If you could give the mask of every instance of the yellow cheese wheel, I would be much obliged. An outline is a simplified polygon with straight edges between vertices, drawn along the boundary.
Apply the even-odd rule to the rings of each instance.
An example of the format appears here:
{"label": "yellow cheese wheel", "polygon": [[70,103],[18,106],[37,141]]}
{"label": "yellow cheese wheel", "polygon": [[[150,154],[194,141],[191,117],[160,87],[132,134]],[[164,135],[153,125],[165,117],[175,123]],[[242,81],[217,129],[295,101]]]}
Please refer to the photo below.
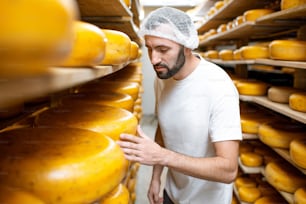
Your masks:
{"label": "yellow cheese wheel", "polygon": [[287,204],[289,203],[285,200],[279,195],[274,195],[272,196],[264,196],[257,199],[254,203],[255,204]]}
{"label": "yellow cheese wheel", "polygon": [[89,203],[94,201],[109,192],[119,184],[125,175],[127,170],[128,164],[121,149],[112,139],[101,134],[86,130],[65,128],[33,128],[17,129],[1,133],[0,154],[0,170],[6,174],[0,174],[1,184],[12,186],[30,193],[37,197],[46,203],[53,204],[82,203]]}
{"label": "yellow cheese wheel", "polygon": [[218,2],[214,3],[214,7],[218,10],[222,8],[224,5],[224,1],[216,1]]}
{"label": "yellow cheese wheel", "polygon": [[131,47],[130,54],[130,59],[128,59],[132,61],[138,59],[139,57],[139,46],[135,41],[131,41],[131,45],[130,49]]}
{"label": "yellow cheese wheel", "polygon": [[118,140],[121,133],[136,134],[136,129],[138,122],[134,115],[130,112],[126,110],[119,108],[115,107],[92,104],[88,105],[88,104],[83,105],[77,104],[66,105],[68,106],[54,107],[49,109],[39,114],[36,120],[36,126],[41,127],[67,127],[84,129],[89,130],[103,134],[108,136],[115,140]]}
{"label": "yellow cheese wheel", "polygon": [[127,188],[123,184],[119,184],[118,186],[105,196],[97,203],[100,204],[128,204],[129,202],[129,192]]}
{"label": "yellow cheese wheel", "polygon": [[271,162],[266,165],[265,170],[265,177],[269,183],[273,186],[278,190],[283,191],[290,193],[294,193],[297,189],[306,185],[306,181],[304,175],[289,164],[287,164],[284,162]]}
{"label": "yellow cheese wheel", "polygon": [[132,97],[130,95],[126,94],[113,92],[114,93],[106,93],[82,92],[84,93],[79,93],[69,94],[64,96],[60,98],[58,102],[57,102],[59,106],[62,105],[67,106],[75,104],[86,106],[86,105],[90,106],[90,104],[105,105],[121,108],[125,109],[131,112],[134,110],[134,101]]}
{"label": "yellow cheese wheel", "polygon": [[253,202],[261,196],[261,194],[258,188],[254,187],[241,187],[240,189],[239,187],[238,194],[241,201],[246,202],[252,203]]}
{"label": "yellow cheese wheel", "polygon": [[289,96],[289,107],[294,110],[301,112],[306,112],[306,92],[301,92],[297,93],[294,93]]}
{"label": "yellow cheese wheel", "polygon": [[289,96],[293,93],[297,91],[297,89],[291,87],[279,86],[273,86],[268,89],[268,93],[267,95],[268,99],[274,102],[281,103],[289,103]]}
{"label": "yellow cheese wheel", "polygon": [[232,50],[224,49],[226,50],[221,50],[219,53],[219,58],[223,60],[233,60],[233,51]]}
{"label": "yellow cheese wheel", "polygon": [[257,184],[255,180],[251,178],[247,177],[237,177],[235,180],[234,184],[237,189],[240,189],[242,187],[256,187]]}
{"label": "yellow cheese wheel", "polygon": [[72,50],[66,59],[58,65],[68,67],[92,66],[99,65],[101,60],[104,58],[105,53],[105,49],[107,41],[106,37],[102,30],[98,27],[90,23],[85,22],[81,21],[74,21],[74,29],[75,35],[74,42]]}
{"label": "yellow cheese wheel", "polygon": [[244,46],[240,48],[241,56],[242,58],[247,60],[248,59],[254,59],[265,58],[269,58],[269,53],[268,48],[264,46],[250,45],[248,46]]}
{"label": "yellow cheese wheel", "polygon": [[15,188],[4,186],[0,186],[0,203],[3,204],[22,204],[20,203],[29,204],[46,204],[38,198],[29,193],[25,191],[23,191],[17,188]]}
{"label": "yellow cheese wheel", "polygon": [[218,26],[217,31],[219,33],[221,33],[227,31],[227,24],[222,24]]}
{"label": "yellow cheese wheel", "polygon": [[256,153],[252,152],[244,152],[246,153],[241,153],[240,155],[240,159],[243,165],[250,167],[257,167],[262,165],[263,163],[263,157],[260,155]]}
{"label": "yellow cheese wheel", "polygon": [[272,59],[280,60],[299,61],[305,61],[306,59],[306,41],[294,40],[273,40],[269,45],[269,57]]}
{"label": "yellow cheese wheel", "polygon": [[237,49],[233,51],[233,59],[236,60],[242,60],[241,51],[240,49]]}
{"label": "yellow cheese wheel", "polygon": [[140,86],[137,82],[119,81],[118,81],[98,80],[97,81],[93,81],[82,86],[77,88],[76,92],[98,92],[103,93],[112,92],[116,92],[128,94],[135,100],[137,100],[138,96],[139,96]]}
{"label": "yellow cheese wheel", "polygon": [[266,95],[268,87],[268,84],[264,83],[265,82],[255,81],[248,81],[240,80],[236,85],[237,91],[238,89],[239,94],[244,95],[248,95],[259,96]]}
{"label": "yellow cheese wheel", "polygon": [[280,4],[281,10],[285,10],[291,8],[292,8],[306,4],[306,0],[281,0],[281,6]]}
{"label": "yellow cheese wheel", "polygon": [[270,9],[250,9],[252,10],[248,10],[243,13],[243,20],[244,22],[249,21],[255,21],[259,18],[266,15],[270,14],[274,12],[274,10]]}
{"label": "yellow cheese wheel", "polygon": [[216,50],[209,50],[205,52],[205,57],[209,59],[219,59],[219,52]]}
{"label": "yellow cheese wheel", "polygon": [[290,151],[290,156],[293,162],[298,166],[302,168],[306,169],[306,138],[302,138],[300,139],[295,139],[291,141],[289,149]]}
{"label": "yellow cheese wheel", "polygon": [[302,188],[297,189],[294,194],[294,203],[297,204],[302,204],[306,203],[306,187],[302,187]]}
{"label": "yellow cheese wheel", "polygon": [[244,19],[243,15],[239,15],[241,16],[237,16],[233,21],[233,27],[236,27],[242,24],[243,24]]}
{"label": "yellow cheese wheel", "polygon": [[264,143],[269,146],[279,148],[284,148],[288,149],[291,141],[294,139],[303,138],[305,135],[305,128],[301,125],[287,121],[272,121],[274,122],[270,122],[263,124],[260,125],[258,131],[259,139]]}
{"label": "yellow cheese wheel", "polygon": [[0,68],[0,77],[16,77],[40,74],[46,71],[47,66],[55,64],[66,57],[69,53],[72,47],[73,41],[73,21],[78,18],[78,13],[77,4],[72,0],[50,0],[46,2],[33,0],[22,0],[18,1],[0,1],[0,19],[2,19],[0,23]]}
{"label": "yellow cheese wheel", "polygon": [[107,39],[107,45],[106,47],[104,59],[102,60],[100,64],[105,65],[115,65],[124,64],[128,62],[130,58],[131,44],[131,40],[128,35],[120,31],[108,29],[102,29]]}

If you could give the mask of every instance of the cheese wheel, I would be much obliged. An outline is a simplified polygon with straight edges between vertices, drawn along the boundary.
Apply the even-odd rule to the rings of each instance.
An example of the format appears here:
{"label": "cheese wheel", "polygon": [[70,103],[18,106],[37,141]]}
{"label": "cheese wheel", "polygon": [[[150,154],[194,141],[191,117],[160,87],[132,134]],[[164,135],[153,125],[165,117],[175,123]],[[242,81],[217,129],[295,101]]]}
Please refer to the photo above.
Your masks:
{"label": "cheese wheel", "polygon": [[268,99],[274,102],[281,103],[289,103],[289,96],[293,93],[297,91],[297,89],[291,87],[277,86],[273,86],[268,89],[268,93],[267,95]]}
{"label": "cheese wheel", "polygon": [[131,41],[131,45],[130,56],[129,60],[131,61],[135,60],[139,58],[139,46],[135,41]]}
{"label": "cheese wheel", "polygon": [[241,153],[240,155],[240,159],[243,165],[250,167],[257,167],[262,165],[263,163],[263,157],[260,155],[256,153],[252,152],[244,152],[246,153]]}
{"label": "cheese wheel", "polygon": [[93,24],[81,21],[74,21],[74,29],[75,35],[74,42],[72,50],[68,56],[63,62],[59,64],[59,66],[70,67],[79,67],[83,66],[85,67],[99,65],[101,60],[104,58],[107,40],[105,35],[101,29]]}
{"label": "cheese wheel", "polygon": [[221,33],[227,31],[227,24],[222,24],[218,26],[217,31],[219,33]]}
{"label": "cheese wheel", "polygon": [[261,196],[261,194],[258,188],[254,187],[242,187],[238,189],[238,194],[241,201],[246,202],[252,203],[253,202]]}
{"label": "cheese wheel", "polygon": [[20,190],[20,189],[4,186],[0,186],[0,203],[3,204],[19,204],[23,203],[28,204],[44,204],[44,202],[40,200],[40,199],[25,191]]}
{"label": "cheese wheel", "polygon": [[286,163],[282,162],[271,162],[266,165],[265,170],[265,177],[270,184],[278,190],[280,191],[284,191],[290,193],[294,193],[297,189],[306,185],[306,181],[304,175],[289,164],[287,165]]}
{"label": "cheese wheel", "polygon": [[290,155],[290,157],[295,164],[300,167],[306,169],[306,159],[305,161],[306,155],[306,138],[302,138],[300,139],[295,139],[291,141],[289,149]]}
{"label": "cheese wheel", "polygon": [[264,143],[269,146],[279,148],[283,148],[288,149],[291,141],[294,139],[303,138],[305,135],[305,128],[301,125],[289,122],[290,121],[274,121],[264,124],[260,125],[258,131],[259,139]]}
{"label": "cheese wheel", "polygon": [[218,10],[222,8],[224,5],[224,1],[216,1],[218,2],[214,3],[214,7]]}
{"label": "cheese wheel", "polygon": [[124,93],[129,95],[135,100],[133,101],[137,100],[138,96],[139,96],[140,86],[137,82],[119,81],[98,80],[97,80],[86,84],[77,88],[76,92],[93,92],[104,93],[115,92]]}
{"label": "cheese wheel", "polygon": [[306,112],[306,92],[301,92],[297,93],[294,93],[289,96],[289,107],[294,110],[301,112]]}
{"label": "cheese wheel", "polygon": [[84,93],[79,93],[69,94],[64,96],[60,98],[58,102],[57,102],[60,107],[62,105],[67,106],[77,104],[85,106],[86,105],[90,106],[90,104],[105,105],[121,108],[125,109],[131,112],[134,110],[134,101],[132,97],[130,95],[126,94],[113,92],[114,93],[104,93],[82,92]]}
{"label": "cheese wheel", "polygon": [[254,180],[254,179],[246,177],[240,177],[236,178],[236,179],[234,183],[236,188],[239,189],[242,187],[256,187],[257,184],[256,183]]}
{"label": "cheese wheel", "polygon": [[227,50],[221,50],[219,53],[219,58],[226,61],[227,60],[233,60],[233,51],[231,50],[225,49]]}
{"label": "cheese wheel", "polygon": [[285,10],[291,8],[292,8],[306,4],[306,0],[281,0],[281,5],[280,3],[281,10]]}
{"label": "cheese wheel", "polygon": [[128,35],[120,31],[108,29],[102,29],[107,39],[107,44],[104,57],[100,64],[105,65],[115,65],[124,64],[128,62],[130,58],[131,44],[131,40]]}
{"label": "cheese wheel", "polygon": [[205,58],[212,59],[219,59],[219,52],[216,50],[209,50],[205,52]]}
{"label": "cheese wheel", "polygon": [[257,199],[254,203],[255,204],[287,204],[289,203],[285,200],[279,195],[275,195],[273,196],[264,196]]}
{"label": "cheese wheel", "polygon": [[105,196],[97,203],[100,204],[128,204],[129,202],[129,192],[127,188],[123,184],[119,184],[118,186]]}
{"label": "cheese wheel", "polygon": [[294,203],[297,204],[302,204],[306,203],[306,187],[302,187],[302,188],[297,189],[294,194]]}
{"label": "cheese wheel", "polygon": [[19,189],[29,192],[46,203],[53,204],[82,203],[89,203],[94,201],[114,189],[122,180],[127,170],[128,164],[120,147],[111,139],[103,135],[88,130],[64,128],[45,128],[33,128],[17,129],[1,133],[0,164],[0,169],[6,174],[0,174],[1,184],[13,186]]}
{"label": "cheese wheel", "polygon": [[229,21],[227,24],[227,30],[231,30],[233,27],[233,21]]}
{"label": "cheese wheel", "polygon": [[240,49],[236,49],[238,50],[234,50],[233,53],[233,59],[236,60],[242,60],[241,51]]}
{"label": "cheese wheel", "polygon": [[236,27],[242,24],[243,24],[244,20],[244,19],[243,15],[239,15],[241,16],[237,16],[234,20],[233,23],[233,27]]}
{"label": "cheese wheel", "polygon": [[244,95],[248,95],[259,96],[266,95],[268,87],[268,84],[264,83],[265,82],[255,81],[246,81],[240,80],[236,85],[237,91],[238,89],[239,94]]}
{"label": "cheese wheel", "polygon": [[248,46],[244,46],[240,48],[241,56],[244,60],[252,59],[269,58],[269,52],[267,47],[254,45],[250,45]]}
{"label": "cheese wheel", "polygon": [[258,133],[259,126],[264,123],[275,120],[271,116],[264,114],[259,111],[260,112],[254,113],[256,114],[251,113],[241,114],[240,119],[241,124],[241,128],[243,133],[256,134]]}
{"label": "cheese wheel", "polygon": [[259,18],[266,15],[270,14],[274,12],[274,10],[270,9],[251,9],[253,10],[248,10],[243,13],[243,20],[244,22],[249,21],[255,21]]}
{"label": "cheese wheel", "polygon": [[49,109],[41,113],[37,116],[35,124],[39,127],[67,127],[84,129],[89,130],[103,134],[108,136],[115,140],[118,140],[121,133],[136,134],[136,129],[138,122],[134,115],[130,112],[126,110],[119,108],[115,107],[92,104],[88,105],[88,104],[83,105],[77,104],[68,104],[67,106],[55,107]]}
{"label": "cheese wheel", "polygon": [[47,66],[56,64],[67,56],[72,48],[73,42],[73,21],[78,18],[78,11],[76,2],[72,0],[50,0],[45,2],[34,0],[22,0],[18,1],[0,1],[0,19],[2,19],[0,23],[0,68],[0,77],[17,77],[41,74],[46,71]]}
{"label": "cheese wheel", "polygon": [[294,40],[273,40],[269,45],[269,56],[271,59],[280,60],[299,61],[305,61],[306,59],[306,41]]}

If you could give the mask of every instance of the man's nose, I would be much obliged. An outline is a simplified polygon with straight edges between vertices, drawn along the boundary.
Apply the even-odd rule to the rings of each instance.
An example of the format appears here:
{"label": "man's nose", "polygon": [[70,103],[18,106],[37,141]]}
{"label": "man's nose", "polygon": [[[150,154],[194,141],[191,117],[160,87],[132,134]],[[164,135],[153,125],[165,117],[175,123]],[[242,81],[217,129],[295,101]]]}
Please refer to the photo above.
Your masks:
{"label": "man's nose", "polygon": [[160,56],[157,52],[153,51],[152,50],[151,57],[151,63],[154,65],[160,63],[161,59],[160,60]]}

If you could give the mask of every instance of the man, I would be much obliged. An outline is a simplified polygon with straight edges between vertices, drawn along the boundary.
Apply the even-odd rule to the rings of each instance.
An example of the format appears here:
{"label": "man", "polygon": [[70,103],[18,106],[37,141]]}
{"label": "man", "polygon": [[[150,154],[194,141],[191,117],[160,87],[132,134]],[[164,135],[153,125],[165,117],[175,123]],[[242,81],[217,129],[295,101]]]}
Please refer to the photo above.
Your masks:
{"label": "man", "polygon": [[[138,137],[126,134],[122,134],[118,142],[128,160],[138,162],[142,164],[153,166],[153,172],[148,195],[149,200],[151,204],[164,203],[187,204],[230,204],[232,196],[232,183],[236,177],[238,166],[237,162],[239,142],[242,138],[239,113],[239,95],[228,75],[218,66],[202,59],[191,51],[199,46],[197,32],[189,16],[179,10],[167,7],[163,7],[151,12],[140,27],[140,34],[144,36],[145,42],[151,62],[158,77],[155,84],[156,102],[158,125],[154,143],[138,126]],[[163,198],[159,197],[161,183],[160,179],[163,167],[168,167],[165,189]]]}

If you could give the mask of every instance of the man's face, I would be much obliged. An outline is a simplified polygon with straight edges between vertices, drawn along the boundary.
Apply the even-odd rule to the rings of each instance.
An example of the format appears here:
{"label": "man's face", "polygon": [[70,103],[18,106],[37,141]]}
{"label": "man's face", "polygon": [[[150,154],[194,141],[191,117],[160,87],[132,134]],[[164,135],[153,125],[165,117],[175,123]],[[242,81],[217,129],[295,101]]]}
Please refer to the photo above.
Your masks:
{"label": "man's face", "polygon": [[151,36],[145,36],[146,46],[148,48],[148,52],[151,62],[158,77],[162,79],[167,79],[174,76],[175,74],[179,72],[185,63],[184,47],[181,45],[173,41],[167,39]]}

